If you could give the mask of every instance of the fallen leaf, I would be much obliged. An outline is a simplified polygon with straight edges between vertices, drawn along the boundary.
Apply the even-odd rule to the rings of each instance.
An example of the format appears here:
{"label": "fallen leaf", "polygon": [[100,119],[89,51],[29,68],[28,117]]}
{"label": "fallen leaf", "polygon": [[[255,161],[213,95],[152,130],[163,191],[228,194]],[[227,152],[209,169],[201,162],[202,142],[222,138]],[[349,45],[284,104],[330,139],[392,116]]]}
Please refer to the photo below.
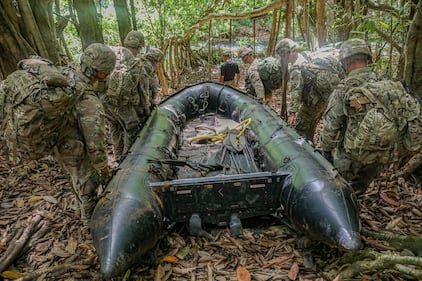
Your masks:
{"label": "fallen leaf", "polygon": [[20,273],[12,271],[5,271],[1,273],[0,276],[7,279],[13,279],[13,280],[23,277],[24,275]]}
{"label": "fallen leaf", "polygon": [[394,206],[400,206],[400,203],[388,197],[386,194],[381,192],[380,195],[381,198],[387,203]]}
{"label": "fallen leaf", "polygon": [[28,200],[28,202],[33,202],[38,201],[43,199],[43,196],[31,196]]}
{"label": "fallen leaf", "polygon": [[251,280],[251,276],[249,272],[246,268],[242,266],[238,266],[238,268],[236,270],[236,276],[238,280],[239,281],[249,281]]}
{"label": "fallen leaf", "polygon": [[21,198],[17,198],[16,201],[16,207],[20,208],[24,207],[25,201]]}
{"label": "fallen leaf", "polygon": [[295,280],[297,277],[299,270],[298,264],[295,261],[289,271],[288,276],[289,279],[291,280]]}
{"label": "fallen leaf", "polygon": [[165,256],[163,259],[163,261],[170,263],[176,263],[178,262],[178,258],[174,256]]}

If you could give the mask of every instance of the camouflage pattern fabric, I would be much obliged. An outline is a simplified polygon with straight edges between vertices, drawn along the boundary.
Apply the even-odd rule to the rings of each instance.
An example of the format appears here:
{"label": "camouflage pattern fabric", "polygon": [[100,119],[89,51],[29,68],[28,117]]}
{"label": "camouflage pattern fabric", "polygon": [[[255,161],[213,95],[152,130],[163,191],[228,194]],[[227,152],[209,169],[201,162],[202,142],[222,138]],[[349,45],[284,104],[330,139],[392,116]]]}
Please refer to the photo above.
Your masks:
{"label": "camouflage pattern fabric", "polygon": [[320,121],[328,103],[328,98],[340,81],[344,76],[343,70],[337,58],[339,53],[333,54],[329,51],[322,52],[318,51],[308,55],[306,57],[299,54],[297,61],[292,65],[290,73],[290,91],[291,101],[289,109],[290,113],[296,113],[295,123],[293,124],[296,130],[307,139],[312,141],[316,128]]}
{"label": "camouflage pattern fabric", "polygon": [[259,63],[257,69],[262,82],[264,85],[266,91],[272,91],[281,87],[282,81],[282,75],[281,66],[278,59],[277,59],[273,57],[267,57]]}
{"label": "camouflage pattern fabric", "polygon": [[259,100],[264,100],[265,98],[265,89],[262,81],[259,75],[258,68],[258,66],[261,60],[257,59],[254,59],[254,60],[249,67],[247,71],[247,75],[245,79],[245,82],[246,92],[251,95],[255,97]]}
{"label": "camouflage pattern fabric", "polygon": [[[406,128],[407,116],[403,113],[411,108],[406,109],[406,91],[395,82],[389,81],[381,81],[371,69],[367,67],[354,70],[342,81],[330,97],[328,106],[324,116],[323,129],[321,135],[321,147],[323,151],[331,151],[335,149],[334,165],[345,178],[352,182],[353,188],[357,191],[364,191],[372,180],[379,175],[386,164],[396,160],[396,152],[397,146],[400,141],[398,133]],[[369,90],[375,98],[361,90],[363,86]]]}
{"label": "camouflage pattern fabric", "polygon": [[78,69],[66,68],[64,72],[73,82],[74,94],[82,96],[75,105],[71,115],[73,118],[67,127],[62,129],[60,133],[61,137],[54,149],[54,158],[68,175],[74,192],[79,202],[82,219],[86,226],[97,201],[97,189],[100,183],[104,181],[109,173],[107,150],[105,139],[105,111],[96,91],[88,78]]}
{"label": "camouflage pattern fabric", "polygon": [[143,56],[143,60],[146,77],[147,83],[147,94],[150,105],[153,106],[156,104],[156,98],[158,94],[159,90],[159,78],[157,73],[157,69],[156,69],[154,60],[149,59],[149,56]]}
{"label": "camouflage pattern fabric", "polygon": [[144,103],[146,99],[144,96],[146,91],[143,85],[145,78],[145,73],[144,66],[139,58],[135,58],[129,50],[123,47],[113,47],[117,60],[115,68],[108,79],[106,94],[101,97],[107,114],[107,120],[110,126],[111,143],[113,144],[113,149],[114,155],[117,161],[121,161],[123,157],[127,152],[135,139],[140,127],[148,112],[139,107],[142,99]]}
{"label": "camouflage pattern fabric", "polygon": [[23,60],[18,63],[18,70],[10,74],[4,82],[3,90],[6,96],[5,105],[5,137],[9,152],[13,154],[19,153],[31,159],[38,159],[52,152],[52,148],[56,145],[59,138],[59,133],[68,123],[68,117],[78,97],[73,92],[66,78],[61,74],[59,69],[54,66],[52,62],[38,57],[35,57]]}

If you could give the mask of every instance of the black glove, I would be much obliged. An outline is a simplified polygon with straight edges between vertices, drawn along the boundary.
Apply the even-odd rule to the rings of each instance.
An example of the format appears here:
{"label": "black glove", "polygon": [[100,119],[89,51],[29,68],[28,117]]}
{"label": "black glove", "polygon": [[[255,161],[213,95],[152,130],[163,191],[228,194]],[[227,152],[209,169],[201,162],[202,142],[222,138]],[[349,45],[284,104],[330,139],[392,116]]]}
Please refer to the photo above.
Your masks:
{"label": "black glove", "polygon": [[333,157],[331,151],[322,151],[321,153],[323,157],[327,160],[332,164],[333,164]]}

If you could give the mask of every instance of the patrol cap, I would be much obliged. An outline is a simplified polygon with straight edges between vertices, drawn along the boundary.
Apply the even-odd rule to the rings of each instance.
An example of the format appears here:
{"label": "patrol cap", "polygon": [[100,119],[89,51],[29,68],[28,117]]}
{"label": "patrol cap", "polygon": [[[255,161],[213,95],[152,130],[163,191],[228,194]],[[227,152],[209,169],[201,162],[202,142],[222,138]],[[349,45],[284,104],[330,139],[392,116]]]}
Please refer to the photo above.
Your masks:
{"label": "patrol cap", "polygon": [[113,71],[116,61],[116,57],[113,51],[107,46],[103,44],[99,43],[91,43],[85,50],[81,56],[80,60],[82,65],[93,69],[99,71],[109,74]]}
{"label": "patrol cap", "polygon": [[287,54],[293,51],[296,51],[298,47],[298,44],[292,40],[288,38],[282,38],[277,44],[275,49],[275,53],[280,57],[284,57]]}
{"label": "patrol cap", "polygon": [[223,51],[222,56],[226,56],[230,57],[231,56],[231,52],[226,50],[227,51]]}
{"label": "patrol cap", "polygon": [[343,60],[352,56],[360,54],[361,55],[367,55],[369,60],[372,59],[372,55],[368,46],[364,40],[363,39],[353,38],[343,42],[340,48],[339,60]]}
{"label": "patrol cap", "polygon": [[241,47],[238,51],[238,55],[241,59],[242,58],[247,55],[251,55],[253,54],[253,50],[251,48],[245,47]]}
{"label": "patrol cap", "polygon": [[124,40],[124,45],[125,47],[138,48],[140,49],[144,47],[145,45],[145,41],[143,33],[141,31],[133,30],[135,31],[130,31],[126,36]]}

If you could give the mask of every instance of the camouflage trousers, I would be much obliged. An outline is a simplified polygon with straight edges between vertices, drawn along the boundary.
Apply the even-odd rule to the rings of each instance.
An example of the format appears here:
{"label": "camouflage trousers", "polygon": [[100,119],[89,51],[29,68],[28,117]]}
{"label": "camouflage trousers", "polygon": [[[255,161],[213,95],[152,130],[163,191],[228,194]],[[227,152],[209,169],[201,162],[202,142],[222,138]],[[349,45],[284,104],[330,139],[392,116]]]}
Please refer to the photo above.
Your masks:
{"label": "camouflage trousers", "polygon": [[372,181],[378,177],[384,169],[384,165],[378,163],[367,165],[362,164],[358,161],[354,160],[342,149],[337,149],[334,158],[334,166],[339,172],[351,185],[356,194],[364,193],[369,186]]}
{"label": "camouflage trousers", "polygon": [[328,102],[324,100],[320,99],[314,103],[305,103],[300,106],[298,111],[296,112],[296,116],[295,123],[293,124],[296,131],[307,139],[313,142],[313,138],[317,127],[327,106]]}
{"label": "camouflage trousers", "polygon": [[129,150],[136,138],[138,131],[138,127],[128,131],[123,128],[120,124],[116,122],[112,122],[110,125],[110,136],[113,147],[113,153],[116,161],[121,162],[127,154]]}
{"label": "camouflage trousers", "polygon": [[79,204],[81,218],[85,226],[88,226],[89,221],[97,202],[97,190],[100,183],[100,178],[94,167],[92,165],[88,156],[85,151],[85,146],[83,142],[77,139],[67,139],[58,146],[54,148],[54,157],[64,171],[67,174],[73,191]]}

